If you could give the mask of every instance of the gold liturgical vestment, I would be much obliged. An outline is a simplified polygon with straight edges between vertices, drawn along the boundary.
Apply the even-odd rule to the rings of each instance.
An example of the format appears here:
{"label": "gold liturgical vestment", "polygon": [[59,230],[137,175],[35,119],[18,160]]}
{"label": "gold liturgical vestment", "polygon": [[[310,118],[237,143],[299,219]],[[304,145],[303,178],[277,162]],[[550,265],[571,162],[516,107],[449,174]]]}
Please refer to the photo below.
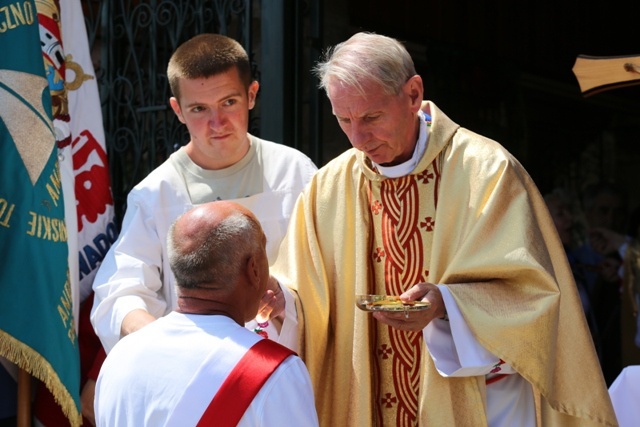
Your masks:
{"label": "gold liturgical vestment", "polygon": [[534,389],[538,426],[578,426],[617,425],[567,259],[543,200],[524,168],[501,145],[456,125],[431,102],[426,105],[432,121],[426,152],[410,176],[393,179],[377,175],[361,152],[350,149],[321,169],[299,198],[272,273],[296,292],[301,338],[300,355],[306,363],[313,382],[319,418],[323,426],[419,425],[424,426],[486,426],[485,377],[442,377],[435,368],[421,335],[391,330],[355,307],[355,295],[381,292],[398,294],[420,281],[447,285],[473,335],[486,349],[514,368]]}

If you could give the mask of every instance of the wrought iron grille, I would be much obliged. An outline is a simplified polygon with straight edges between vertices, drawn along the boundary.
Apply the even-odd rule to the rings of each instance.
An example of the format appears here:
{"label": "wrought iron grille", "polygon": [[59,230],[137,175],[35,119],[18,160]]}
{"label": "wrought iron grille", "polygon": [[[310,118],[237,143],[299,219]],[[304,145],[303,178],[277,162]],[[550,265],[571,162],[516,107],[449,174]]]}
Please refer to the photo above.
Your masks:
{"label": "wrought iron grille", "polygon": [[119,224],[126,208],[126,197],[130,189],[188,140],[187,128],[178,121],[169,104],[170,90],[166,74],[166,68],[171,54],[183,42],[199,33],[210,32],[225,34],[238,40],[252,57],[252,0],[82,0],[90,45],[99,84],[117,223]]}

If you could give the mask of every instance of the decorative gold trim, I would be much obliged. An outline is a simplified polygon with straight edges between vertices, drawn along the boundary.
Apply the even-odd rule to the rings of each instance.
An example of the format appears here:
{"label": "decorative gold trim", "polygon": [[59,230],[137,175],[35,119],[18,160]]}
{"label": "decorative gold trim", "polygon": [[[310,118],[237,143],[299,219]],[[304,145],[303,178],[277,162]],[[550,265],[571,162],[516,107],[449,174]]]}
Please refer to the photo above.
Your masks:
{"label": "decorative gold trim", "polygon": [[75,404],[74,400],[50,364],[37,352],[27,345],[0,329],[0,354],[34,377],[42,381],[52,394],[73,427],[80,427],[82,423],[82,416]]}

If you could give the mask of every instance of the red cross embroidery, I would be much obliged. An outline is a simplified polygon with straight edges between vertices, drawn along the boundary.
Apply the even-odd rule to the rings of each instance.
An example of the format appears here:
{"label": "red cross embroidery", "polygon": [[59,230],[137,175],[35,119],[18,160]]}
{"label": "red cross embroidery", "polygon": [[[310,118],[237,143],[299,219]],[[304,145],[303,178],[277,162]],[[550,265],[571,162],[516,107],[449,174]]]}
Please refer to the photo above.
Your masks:
{"label": "red cross embroidery", "polygon": [[379,247],[375,249],[374,258],[376,262],[381,262],[382,259],[385,255],[385,251],[380,247]]}
{"label": "red cross embroidery", "polygon": [[392,348],[387,345],[388,344],[383,344],[378,351],[379,356],[380,356],[384,359],[388,359],[391,355],[393,352]]}
{"label": "red cross embroidery", "polygon": [[433,177],[434,179],[434,174],[431,172],[426,170],[422,172],[417,176],[424,184],[429,183],[429,182]]}
{"label": "red cross embroidery", "polygon": [[377,200],[371,204],[371,210],[375,215],[379,214],[382,209],[382,204]]}
{"label": "red cross embroidery", "polygon": [[392,406],[397,403],[397,398],[392,396],[391,393],[386,393],[384,397],[381,400],[382,405],[388,408],[394,407]]}
{"label": "red cross embroidery", "polygon": [[435,223],[434,219],[431,217],[426,217],[425,220],[420,223],[420,226],[428,231],[433,231],[433,230]]}

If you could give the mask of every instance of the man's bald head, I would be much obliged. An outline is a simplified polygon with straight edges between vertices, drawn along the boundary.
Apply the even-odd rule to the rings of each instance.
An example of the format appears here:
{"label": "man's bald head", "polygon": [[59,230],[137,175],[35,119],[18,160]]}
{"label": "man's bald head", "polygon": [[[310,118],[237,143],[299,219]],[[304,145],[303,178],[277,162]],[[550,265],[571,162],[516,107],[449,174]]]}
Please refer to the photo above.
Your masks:
{"label": "man's bald head", "polygon": [[266,238],[258,221],[248,209],[233,202],[217,201],[196,207],[179,217],[170,228],[167,242],[170,264],[179,287],[187,289],[202,288],[224,289],[235,283],[242,272],[246,262],[252,256],[257,256],[264,251]]}

